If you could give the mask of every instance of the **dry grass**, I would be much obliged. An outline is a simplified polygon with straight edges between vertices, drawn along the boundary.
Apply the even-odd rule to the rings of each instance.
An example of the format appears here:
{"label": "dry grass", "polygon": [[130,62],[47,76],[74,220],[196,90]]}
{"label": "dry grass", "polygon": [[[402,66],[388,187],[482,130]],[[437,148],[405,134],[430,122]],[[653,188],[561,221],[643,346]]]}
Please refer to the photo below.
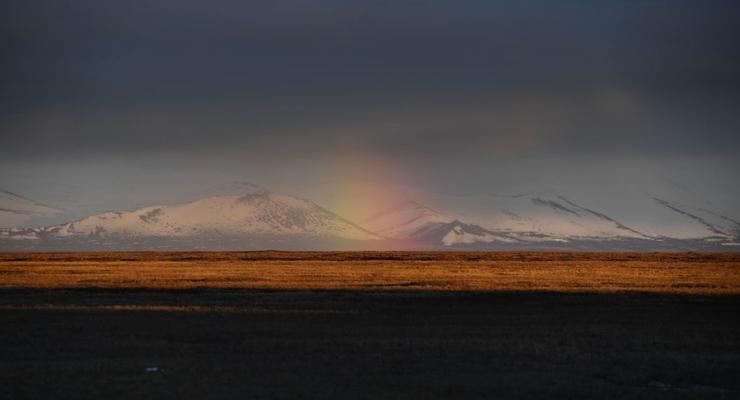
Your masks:
{"label": "dry grass", "polygon": [[740,255],[732,254],[658,253],[652,254],[624,253],[508,253],[317,252],[227,252],[125,253],[0,253],[0,288],[140,288],[163,289],[224,288],[284,290],[437,291],[547,291],[570,292],[638,292],[700,294],[740,294]]}

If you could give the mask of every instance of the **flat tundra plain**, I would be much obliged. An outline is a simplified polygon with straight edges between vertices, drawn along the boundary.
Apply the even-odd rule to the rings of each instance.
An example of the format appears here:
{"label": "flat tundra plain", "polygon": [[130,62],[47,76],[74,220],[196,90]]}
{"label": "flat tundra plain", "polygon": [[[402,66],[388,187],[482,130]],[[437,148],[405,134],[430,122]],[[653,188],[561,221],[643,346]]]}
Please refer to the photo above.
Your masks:
{"label": "flat tundra plain", "polygon": [[740,398],[740,255],[683,253],[367,252],[125,252],[117,253],[0,253],[0,398],[493,398]]}

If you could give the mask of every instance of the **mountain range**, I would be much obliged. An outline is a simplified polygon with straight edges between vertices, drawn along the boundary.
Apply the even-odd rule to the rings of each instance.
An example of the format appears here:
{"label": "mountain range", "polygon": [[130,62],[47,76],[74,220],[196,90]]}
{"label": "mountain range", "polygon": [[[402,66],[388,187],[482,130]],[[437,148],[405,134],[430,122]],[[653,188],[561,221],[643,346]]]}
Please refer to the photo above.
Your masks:
{"label": "mountain range", "polygon": [[[21,225],[30,218],[56,215],[64,211],[6,191],[0,191],[0,223],[9,226],[0,230],[0,250],[155,250],[159,249],[240,250],[269,249],[332,250],[357,249],[513,249],[548,250],[557,249],[667,251],[678,250],[707,251],[740,251],[740,222],[713,210],[645,193],[636,196],[631,200],[640,202],[641,215],[617,215],[585,205],[556,191],[548,190],[503,196],[490,196],[480,199],[459,201],[455,212],[442,211],[412,200],[404,200],[375,211],[361,221],[351,221],[308,200],[255,187],[239,195],[213,196],[185,203],[155,205],[128,211],[109,211],[62,224],[30,227]],[[463,216],[474,209],[475,216]]]}

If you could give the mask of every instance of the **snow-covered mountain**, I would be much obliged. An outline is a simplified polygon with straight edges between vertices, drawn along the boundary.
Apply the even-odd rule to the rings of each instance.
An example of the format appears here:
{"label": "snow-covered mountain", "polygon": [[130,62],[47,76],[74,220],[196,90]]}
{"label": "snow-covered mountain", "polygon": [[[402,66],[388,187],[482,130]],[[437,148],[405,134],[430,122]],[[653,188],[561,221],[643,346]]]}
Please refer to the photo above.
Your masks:
{"label": "snow-covered mountain", "polygon": [[441,245],[447,247],[479,245],[512,244],[524,244],[524,242],[506,233],[490,231],[477,225],[462,222],[458,220],[445,223],[430,223],[420,228],[409,236],[409,239],[418,243],[423,243],[433,246],[437,246]]}
{"label": "snow-covered mountain", "polygon": [[647,191],[621,191],[615,195],[607,192],[600,201],[581,201],[553,190],[544,190],[511,195],[486,196],[459,198],[446,202],[447,206],[461,212],[461,219],[475,221],[477,225],[491,231],[504,234],[521,242],[538,243],[544,246],[554,245],[559,242],[571,247],[622,248],[638,248],[642,246],[648,249],[672,248],[703,249],[707,246],[723,249],[736,245],[740,237],[740,225],[737,220],[703,206],[692,205],[684,198],[669,201]]}
{"label": "snow-covered mountain", "polygon": [[[444,206],[436,203],[434,208],[412,201],[401,201],[390,207],[385,206],[358,223],[352,222],[307,200],[250,187],[245,194],[207,197],[193,202],[145,207],[130,211],[114,211],[98,214],[72,222],[37,228],[0,228],[0,249],[37,250],[69,249],[380,249],[541,249],[664,250],[740,250],[740,222],[705,205],[681,197],[647,192],[622,193],[618,201],[601,201],[598,205],[550,189],[513,195],[458,198]],[[29,209],[52,212],[31,201]]]}
{"label": "snow-covered mountain", "polygon": [[41,203],[20,195],[0,189],[0,227],[5,228],[14,227],[18,227],[35,218],[41,218],[50,217],[55,215],[61,213],[61,210]]}
{"label": "snow-covered mountain", "polygon": [[211,197],[183,204],[153,206],[125,212],[117,211],[103,213],[65,224],[33,229],[8,229],[0,231],[0,240],[17,244],[17,240],[31,241],[38,246],[84,247],[131,248],[153,247],[160,248],[193,246],[197,248],[254,248],[263,247],[298,248],[315,246],[325,248],[341,242],[379,240],[383,238],[309,201],[295,197],[262,191],[238,196]]}
{"label": "snow-covered mountain", "polygon": [[[656,204],[669,212],[672,212],[675,217],[682,217],[683,224],[691,228],[678,232],[658,232],[661,236],[681,238],[710,238],[718,240],[733,240],[740,237],[740,222],[734,219],[699,206],[694,206],[666,200],[658,197],[652,197]],[[648,227],[644,227],[647,232],[652,230]]]}
{"label": "snow-covered mountain", "polygon": [[431,224],[443,224],[450,223],[455,219],[414,201],[408,200],[384,209],[372,215],[361,222],[363,226],[372,231],[389,238],[398,239],[405,239],[411,237],[419,230]]}
{"label": "snow-covered mountain", "polygon": [[539,192],[508,196],[497,196],[491,199],[491,209],[481,223],[487,227],[495,227],[500,230],[518,233],[532,233],[557,238],[606,239],[628,238],[637,239],[649,239],[650,235],[644,233],[604,213],[575,202],[575,201],[560,194],[550,191]]}
{"label": "snow-covered mountain", "polygon": [[493,232],[476,225],[462,222],[451,216],[447,215],[414,201],[403,201],[371,216],[362,222],[363,226],[385,237],[406,242],[408,246],[419,247],[431,247],[464,245],[499,242],[504,243],[512,243],[516,241],[505,234]]}

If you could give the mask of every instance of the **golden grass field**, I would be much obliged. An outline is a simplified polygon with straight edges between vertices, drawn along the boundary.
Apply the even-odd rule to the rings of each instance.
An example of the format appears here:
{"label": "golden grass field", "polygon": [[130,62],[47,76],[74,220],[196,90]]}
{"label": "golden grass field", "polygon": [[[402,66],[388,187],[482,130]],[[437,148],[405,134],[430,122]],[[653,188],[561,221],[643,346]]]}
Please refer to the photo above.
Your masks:
{"label": "golden grass field", "polygon": [[415,291],[543,291],[566,292],[637,292],[703,294],[740,294],[740,254],[654,253],[529,253],[507,252],[496,253],[330,252],[150,252],[124,253],[0,253],[0,288],[130,288],[175,289],[214,288],[288,290]]}

